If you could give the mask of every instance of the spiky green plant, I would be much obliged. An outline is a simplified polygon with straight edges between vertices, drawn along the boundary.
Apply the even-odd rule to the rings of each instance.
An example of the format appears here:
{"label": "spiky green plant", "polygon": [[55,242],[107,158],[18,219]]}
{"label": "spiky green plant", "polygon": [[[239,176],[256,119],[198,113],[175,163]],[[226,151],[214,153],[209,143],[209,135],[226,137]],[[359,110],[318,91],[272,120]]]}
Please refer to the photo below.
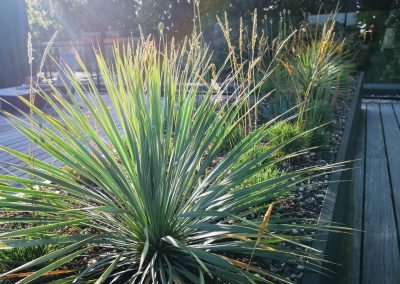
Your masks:
{"label": "spiky green plant", "polygon": [[[71,84],[76,94],[67,87],[67,95],[60,94],[54,87],[52,93],[40,92],[57,115],[52,116],[33,106],[34,116],[23,114],[25,118],[6,113],[11,124],[34,143],[63,164],[63,168],[38,160],[32,161],[29,156],[1,146],[1,149],[26,162],[28,166],[8,165],[33,175],[33,179],[4,175],[0,175],[0,207],[21,217],[0,219],[3,224],[20,224],[24,229],[15,229],[11,226],[0,226],[1,250],[56,244],[58,249],[9,271],[0,277],[23,271],[37,269],[17,283],[28,283],[72,262],[76,272],[74,276],[61,279],[56,283],[208,283],[213,280],[228,283],[250,283],[280,280],[287,281],[255,264],[253,260],[266,258],[296,262],[300,259],[318,260],[317,252],[311,249],[307,252],[304,245],[284,233],[291,227],[280,220],[270,219],[274,201],[295,189],[297,184],[319,175],[329,167],[314,167],[269,178],[249,186],[241,186],[243,182],[284,159],[300,154],[294,153],[277,160],[273,154],[305,133],[300,134],[255,156],[240,160],[267,135],[270,124],[263,125],[247,135],[215,165],[214,160],[220,156],[232,133],[247,113],[238,118],[238,114],[252,94],[267,78],[252,88],[247,85],[237,87],[235,103],[221,105],[220,100],[230,82],[237,80],[238,71],[224,76],[224,82],[217,87],[206,80],[210,67],[210,57],[195,36],[179,47],[166,43],[161,50],[157,41],[141,37],[138,43],[115,48],[115,60],[109,64],[101,54],[97,54],[97,61],[111,104],[107,105],[80,58],[76,58],[89,79],[89,86],[83,86],[75,75],[71,74]],[[254,206],[269,205],[268,210],[263,219],[249,220],[245,218]],[[197,94],[200,87],[207,92],[198,103]],[[295,248],[290,249],[279,244],[289,241]],[[51,263],[43,268],[39,266],[47,261]]]}
{"label": "spiky green plant", "polygon": [[[298,125],[305,129],[311,129],[325,123],[324,118],[321,113],[326,111],[330,112],[339,96],[349,94],[351,86],[350,74],[355,69],[352,60],[351,47],[348,40],[339,34],[335,33],[336,24],[334,20],[337,13],[336,11],[326,20],[322,28],[304,23],[295,27],[290,19],[290,14],[282,11],[278,29],[276,36],[272,32],[272,23],[269,29],[268,20],[264,31],[270,30],[265,45],[267,49],[260,58],[260,71],[265,72],[273,67],[274,71],[265,84],[265,89],[270,90],[275,89],[272,100],[273,110],[275,114],[279,115],[286,112],[294,106],[298,106]],[[280,48],[282,42],[286,43]],[[286,35],[291,35],[287,40]],[[261,39],[266,36],[262,34]],[[310,128],[304,126],[311,126]]]}
{"label": "spiky green plant", "polygon": [[[268,74],[268,78],[271,79],[273,72],[276,67],[275,63],[288,44],[293,40],[294,31],[287,34],[288,30],[286,28],[276,36],[271,36],[263,30],[260,34],[258,30],[258,17],[257,8],[252,15],[252,26],[246,28],[252,32],[246,36],[242,17],[240,18],[239,31],[236,39],[234,34],[232,34],[230,24],[226,12],[223,23],[217,16],[219,25],[227,45],[230,69],[237,74],[232,83],[235,87],[242,88],[243,93],[247,87],[253,89],[252,96],[247,97],[247,102],[243,108],[248,117],[243,118],[239,125],[246,134],[257,128],[259,116],[259,104],[261,100],[268,93],[273,89],[260,88],[259,83],[262,87],[266,83],[265,74]],[[248,111],[252,108],[252,112]]]}
{"label": "spiky green plant", "polygon": [[315,107],[318,103],[322,106],[326,104],[334,105],[338,96],[342,94],[349,94],[350,86],[348,78],[355,67],[351,60],[351,55],[346,48],[347,41],[335,34],[335,20],[325,22],[322,32],[317,31],[312,32],[310,27],[305,32],[304,38],[305,42],[298,46],[288,63],[288,70],[294,81],[294,86],[296,90],[297,104],[301,104],[299,118],[300,123],[310,119],[315,120],[314,125],[319,125],[325,122],[318,119],[316,112],[320,111],[319,107]]}

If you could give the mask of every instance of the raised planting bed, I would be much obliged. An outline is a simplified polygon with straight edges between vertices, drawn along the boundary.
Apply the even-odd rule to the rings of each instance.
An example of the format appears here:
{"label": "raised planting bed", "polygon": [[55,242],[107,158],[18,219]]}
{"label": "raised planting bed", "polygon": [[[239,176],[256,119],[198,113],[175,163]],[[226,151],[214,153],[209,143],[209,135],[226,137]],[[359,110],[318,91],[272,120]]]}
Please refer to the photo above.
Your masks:
{"label": "raised planting bed", "polygon": [[[354,101],[358,101],[359,93],[359,86],[363,76],[357,78],[357,87],[354,89],[353,96],[349,95],[338,100],[332,119],[334,120],[326,130],[329,133],[330,141],[327,146],[328,150],[323,151],[314,150],[303,157],[292,161],[288,161],[283,163],[279,166],[282,171],[290,171],[300,169],[308,166],[329,164],[335,161],[335,156],[338,162],[343,146],[338,147],[343,136],[342,145],[348,135],[347,125],[343,135],[346,120],[354,120],[354,115],[350,115],[354,112]],[[314,219],[310,223],[314,224],[320,213],[326,191],[328,179],[329,179],[328,173],[320,178],[311,181],[295,192],[291,193],[285,201],[278,203],[274,209],[273,217],[286,216],[300,220],[303,218],[307,219]],[[298,263],[296,262],[287,263],[274,259],[261,262],[257,259],[253,259],[255,263],[265,269],[293,282],[299,282],[304,275],[307,264],[300,259]],[[311,244],[308,236],[314,235],[313,229],[302,229],[300,225],[299,221],[294,220],[292,225],[287,226],[290,235],[296,240],[301,240],[308,239],[304,241],[307,245]],[[75,269],[87,265],[88,259],[74,265],[66,266],[66,269]],[[260,219],[266,212],[262,211],[245,217]],[[249,259],[241,259],[239,255],[231,254],[234,258],[247,263]],[[290,247],[291,243],[282,243],[282,249]],[[96,257],[96,252],[89,256],[89,260]],[[307,223],[309,221],[303,219],[301,222]],[[340,177],[335,177],[334,180],[340,179]],[[330,195],[328,190],[328,196]]]}
{"label": "raised planting bed", "polygon": [[[350,170],[332,173],[329,179],[331,182],[328,187],[318,220],[319,225],[345,226],[351,228],[358,228],[361,221],[360,216],[357,216],[358,212],[359,201],[361,197],[358,191],[353,190],[358,184],[359,180],[354,179],[354,174],[351,168],[357,167],[360,160],[354,161],[357,147],[358,129],[360,125],[362,117],[361,112],[361,93],[364,75],[362,72],[359,77],[350,110],[346,120],[343,134],[335,161],[338,163],[353,160],[353,162],[345,166]],[[315,232],[315,237],[312,247],[322,252],[331,263],[327,263],[313,271],[306,271],[301,283],[305,284],[330,283],[356,283],[351,281],[359,277],[351,272],[356,270],[352,266],[358,266],[355,260],[360,251],[352,245],[361,238],[361,232],[357,231],[347,234],[341,232],[337,232],[333,229],[329,232],[322,230]]]}
{"label": "raised planting bed", "polygon": [[376,99],[383,99],[396,100],[400,99],[400,84],[388,83],[364,83],[363,86],[362,96],[365,98]]}

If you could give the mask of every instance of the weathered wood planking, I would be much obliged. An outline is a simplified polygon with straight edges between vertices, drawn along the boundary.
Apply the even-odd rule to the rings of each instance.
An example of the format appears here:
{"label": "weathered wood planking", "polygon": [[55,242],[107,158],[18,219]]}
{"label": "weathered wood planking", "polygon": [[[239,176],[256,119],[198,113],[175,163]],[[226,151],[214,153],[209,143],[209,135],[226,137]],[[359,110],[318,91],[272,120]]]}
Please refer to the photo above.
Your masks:
{"label": "weathered wood planking", "polygon": [[384,136],[380,112],[379,104],[375,103],[367,103],[367,119],[365,175],[364,232],[362,278],[362,283],[400,283],[400,258],[398,238],[392,200],[391,188],[388,165],[386,157]]}
{"label": "weathered wood planking", "polygon": [[355,152],[352,175],[352,186],[354,217],[352,226],[356,231],[354,233],[351,245],[351,250],[348,264],[350,265],[346,269],[347,271],[345,279],[346,283],[358,283],[361,278],[362,241],[363,217],[364,181],[364,173],[365,169],[364,165],[365,159],[365,150],[366,104],[362,102],[360,112],[359,130],[356,142]]}
{"label": "weathered wood planking", "polygon": [[399,109],[399,104],[381,104],[381,113],[384,131],[386,149],[390,175],[393,200],[395,213],[397,217],[397,228],[399,231],[400,225],[400,159],[400,130],[398,120],[394,111],[394,105]]}
{"label": "weathered wood planking", "polygon": [[[0,116],[0,145],[19,151],[19,152],[27,154],[29,146],[29,141],[24,135],[20,133],[10,125],[7,122],[6,118]],[[29,176],[25,173],[4,163],[13,164],[19,166],[27,166],[24,162],[16,158],[4,151],[0,151],[0,174],[14,175],[19,176],[27,177]],[[57,165],[62,165],[58,162],[46,152],[42,149],[35,145],[35,157],[36,159],[50,163],[55,163],[56,161]],[[116,114],[113,110],[111,114],[114,121],[118,130],[122,130],[118,119]],[[111,100],[108,95],[101,98],[103,98],[105,105],[111,105]],[[100,133],[99,136],[105,137],[104,133]],[[59,117],[51,112],[49,113],[55,117]],[[43,125],[47,126],[47,123],[43,123]],[[26,122],[27,120],[25,117],[24,119]],[[42,121],[41,119],[38,120]]]}

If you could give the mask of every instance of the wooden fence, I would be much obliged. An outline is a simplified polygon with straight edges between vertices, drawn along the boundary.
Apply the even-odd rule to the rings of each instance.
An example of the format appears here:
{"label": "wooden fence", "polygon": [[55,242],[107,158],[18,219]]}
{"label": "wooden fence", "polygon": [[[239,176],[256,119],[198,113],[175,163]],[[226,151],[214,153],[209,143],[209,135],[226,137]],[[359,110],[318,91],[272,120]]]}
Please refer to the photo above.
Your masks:
{"label": "wooden fence", "polygon": [[[117,41],[121,45],[129,41],[137,41],[138,31],[132,31],[128,33],[121,33],[121,31],[110,31],[108,32],[83,33],[79,38],[69,39],[56,39],[50,47],[48,55],[45,59],[45,62],[40,71],[41,60],[49,42],[38,42],[34,43],[34,50],[35,58],[37,58],[34,63],[34,74],[42,73],[46,79],[55,81],[59,72],[60,67],[63,58],[63,54],[69,53],[73,50],[76,50],[82,59],[92,78],[100,90],[102,83],[101,78],[95,55],[95,51],[99,51],[109,60],[113,60],[113,51],[114,45]],[[84,82],[88,79],[81,68],[77,65],[76,73],[79,78]]]}

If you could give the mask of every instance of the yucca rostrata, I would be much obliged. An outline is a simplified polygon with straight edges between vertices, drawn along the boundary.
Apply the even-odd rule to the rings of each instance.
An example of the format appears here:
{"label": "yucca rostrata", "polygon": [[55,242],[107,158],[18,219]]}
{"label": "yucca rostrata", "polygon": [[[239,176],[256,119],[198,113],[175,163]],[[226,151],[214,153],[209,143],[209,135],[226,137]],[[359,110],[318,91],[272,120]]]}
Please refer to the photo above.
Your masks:
{"label": "yucca rostrata", "polygon": [[[61,169],[54,164],[36,160],[32,168],[30,156],[0,147],[27,163],[26,167],[7,165],[29,173],[35,179],[27,179],[4,175],[0,176],[0,206],[10,217],[1,218],[0,249],[6,249],[57,244],[57,249],[0,276],[4,277],[21,272],[29,272],[17,283],[27,283],[61,269],[72,269],[75,274],[63,278],[56,283],[209,283],[213,280],[228,283],[248,283],[273,281],[281,278],[253,262],[265,258],[296,262],[301,258],[317,259],[316,252],[312,250],[306,253],[299,239],[287,234],[295,224],[273,216],[273,202],[295,188],[298,183],[319,175],[326,168],[315,167],[285,174],[251,185],[241,186],[246,179],[286,158],[276,159],[273,154],[292,140],[287,141],[254,158],[239,159],[266,137],[269,124],[263,125],[251,132],[215,165],[215,158],[219,157],[232,132],[240,121],[238,114],[247,100],[266,78],[255,86],[237,86],[236,101],[222,104],[220,99],[231,81],[237,80],[237,71],[218,79],[218,74],[209,82],[210,57],[195,36],[178,47],[165,43],[160,46],[155,40],[141,38],[138,42],[115,48],[115,59],[111,64],[100,54],[96,55],[104,85],[112,103],[108,106],[94,83],[89,78],[89,86],[83,86],[72,73],[71,82],[76,94],[67,88],[67,96],[59,94],[55,87],[52,95],[40,92],[57,115],[51,116],[33,106],[34,116],[25,115],[25,119],[7,113],[10,123],[37,145],[64,165]],[[253,206],[266,206],[266,215],[250,221],[247,217]],[[82,60],[78,57],[82,68],[90,78]],[[197,100],[200,87],[203,93],[201,101]],[[291,243],[291,249],[280,244],[284,242]]]}

